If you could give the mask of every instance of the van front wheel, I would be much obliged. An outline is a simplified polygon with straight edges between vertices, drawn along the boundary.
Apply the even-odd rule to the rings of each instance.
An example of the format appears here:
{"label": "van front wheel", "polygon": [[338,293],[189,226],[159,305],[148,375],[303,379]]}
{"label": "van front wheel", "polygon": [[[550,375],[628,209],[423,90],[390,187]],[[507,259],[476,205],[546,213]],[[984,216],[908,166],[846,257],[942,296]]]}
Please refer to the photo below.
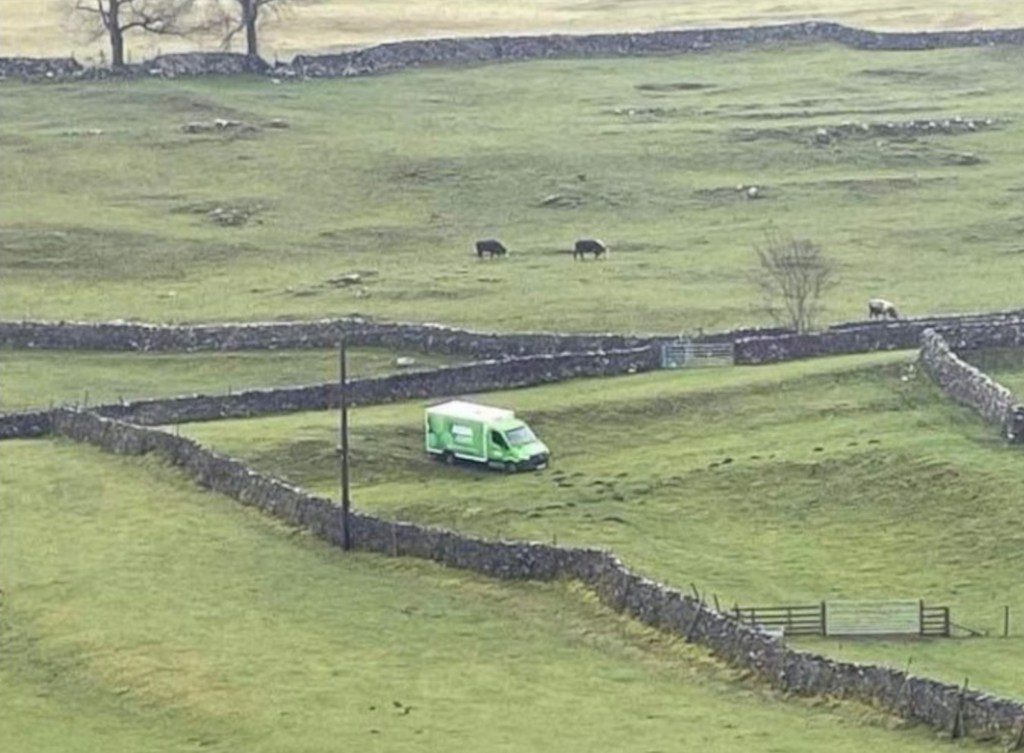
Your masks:
{"label": "van front wheel", "polygon": [[453,453],[449,451],[445,451],[441,457],[442,462],[448,465],[454,465],[455,461],[455,457]]}
{"label": "van front wheel", "polygon": [[517,472],[517,465],[513,462],[506,462],[504,466],[505,472],[511,474]]}

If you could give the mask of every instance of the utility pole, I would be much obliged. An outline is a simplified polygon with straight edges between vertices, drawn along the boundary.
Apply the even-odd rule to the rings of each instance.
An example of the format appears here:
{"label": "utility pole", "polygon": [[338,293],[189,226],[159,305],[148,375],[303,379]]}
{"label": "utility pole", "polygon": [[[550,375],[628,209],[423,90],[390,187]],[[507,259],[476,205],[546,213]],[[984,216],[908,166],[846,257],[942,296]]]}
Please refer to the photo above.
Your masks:
{"label": "utility pole", "polygon": [[351,547],[350,519],[349,460],[348,425],[348,404],[346,362],[346,339],[343,335],[339,344],[339,407],[340,411],[339,424],[339,445],[338,450],[340,457],[340,491],[342,514],[342,549],[348,551]]}

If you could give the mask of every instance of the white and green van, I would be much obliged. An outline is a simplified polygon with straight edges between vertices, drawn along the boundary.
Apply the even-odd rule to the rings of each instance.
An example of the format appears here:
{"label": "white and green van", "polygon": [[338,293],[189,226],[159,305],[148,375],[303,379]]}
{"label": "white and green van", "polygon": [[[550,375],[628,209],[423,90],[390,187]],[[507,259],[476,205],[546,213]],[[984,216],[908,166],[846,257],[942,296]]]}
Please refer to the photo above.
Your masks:
{"label": "white and green van", "polygon": [[450,464],[458,458],[510,471],[545,468],[551,456],[548,448],[538,439],[524,422],[516,418],[513,411],[459,400],[453,400],[427,408],[425,417],[426,451]]}

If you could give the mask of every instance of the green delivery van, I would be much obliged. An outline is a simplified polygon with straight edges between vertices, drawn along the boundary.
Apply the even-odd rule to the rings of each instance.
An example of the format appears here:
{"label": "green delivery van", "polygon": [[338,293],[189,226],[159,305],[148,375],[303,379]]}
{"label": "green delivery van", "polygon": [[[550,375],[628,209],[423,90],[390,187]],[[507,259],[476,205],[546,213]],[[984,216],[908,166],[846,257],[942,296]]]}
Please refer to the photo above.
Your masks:
{"label": "green delivery van", "polygon": [[426,451],[450,464],[457,458],[480,463],[509,472],[546,467],[550,457],[549,449],[538,439],[524,422],[516,418],[513,411],[459,400],[455,400],[428,407],[425,415]]}

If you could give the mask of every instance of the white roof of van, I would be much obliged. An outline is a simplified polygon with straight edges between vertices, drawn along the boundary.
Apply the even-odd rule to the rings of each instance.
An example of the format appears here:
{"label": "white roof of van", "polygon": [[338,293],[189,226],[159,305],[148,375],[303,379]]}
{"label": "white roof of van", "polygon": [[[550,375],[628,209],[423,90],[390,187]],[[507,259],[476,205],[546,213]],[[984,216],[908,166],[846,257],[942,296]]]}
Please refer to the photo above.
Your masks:
{"label": "white roof of van", "polygon": [[454,400],[427,408],[427,413],[449,416],[449,417],[491,422],[514,418],[514,412],[510,410],[478,404],[466,401]]}

